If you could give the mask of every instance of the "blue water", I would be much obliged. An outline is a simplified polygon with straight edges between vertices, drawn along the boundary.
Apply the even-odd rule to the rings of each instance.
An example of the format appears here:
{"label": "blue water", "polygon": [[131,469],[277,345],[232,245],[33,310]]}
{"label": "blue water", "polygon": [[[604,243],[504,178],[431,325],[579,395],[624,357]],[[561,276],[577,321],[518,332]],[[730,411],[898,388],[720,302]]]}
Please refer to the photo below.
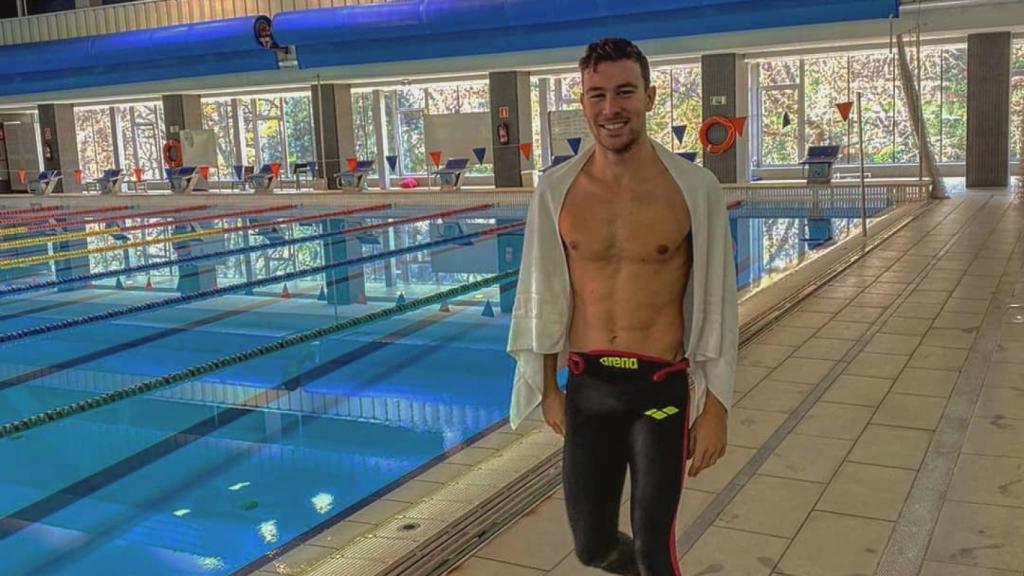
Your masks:
{"label": "blue water", "polygon": [[[499,310],[497,288],[454,301],[449,315],[428,308],[259,358],[147,396],[129,399],[0,441],[0,525],[0,557],[4,558],[4,575],[148,575],[228,574],[268,556],[297,536],[308,537],[366,503],[367,499],[505,419],[514,364],[504,351],[509,318]],[[323,275],[312,277],[290,301],[274,297],[279,287],[266,288],[261,296],[232,295],[69,329],[0,345],[0,422],[7,422],[280,339],[285,336],[390,306],[397,291],[426,295],[446,287],[416,284],[416,277],[436,273],[450,284],[495,273],[500,254],[493,238],[473,246],[455,246],[431,259],[405,259],[393,268],[388,289],[379,268],[363,268],[370,303],[336,306],[314,299]],[[733,214],[740,285],[809,259],[824,243],[808,242],[806,210],[779,214]],[[172,291],[115,290],[108,284],[0,299],[0,333],[177,295]],[[409,226],[395,229],[412,243],[430,240],[432,232]],[[833,213],[836,240],[851,232],[851,215]],[[486,298],[500,311],[495,319],[480,316]],[[373,241],[358,244],[359,254],[383,250]],[[523,214],[486,214],[491,224]],[[320,257],[300,263],[300,267],[323,263]]]}

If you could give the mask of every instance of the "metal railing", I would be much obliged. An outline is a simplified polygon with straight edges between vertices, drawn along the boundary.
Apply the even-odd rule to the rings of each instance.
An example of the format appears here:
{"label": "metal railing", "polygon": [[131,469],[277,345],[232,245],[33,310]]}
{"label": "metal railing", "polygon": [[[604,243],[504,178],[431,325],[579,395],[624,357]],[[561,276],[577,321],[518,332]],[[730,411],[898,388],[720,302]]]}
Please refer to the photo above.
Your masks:
{"label": "metal railing", "polygon": [[56,40],[113,33],[245,16],[265,15],[272,16],[279,12],[388,2],[394,0],[146,0],[131,3],[80,9],[0,20],[0,45],[7,45]]}

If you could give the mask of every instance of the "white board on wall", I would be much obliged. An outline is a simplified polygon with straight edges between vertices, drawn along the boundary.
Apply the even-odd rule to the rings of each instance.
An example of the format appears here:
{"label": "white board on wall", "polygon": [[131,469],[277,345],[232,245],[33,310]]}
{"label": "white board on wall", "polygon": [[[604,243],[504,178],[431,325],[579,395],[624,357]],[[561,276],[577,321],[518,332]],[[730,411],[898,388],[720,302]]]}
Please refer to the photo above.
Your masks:
{"label": "white board on wall", "polygon": [[573,152],[568,143],[569,138],[578,137],[582,139],[580,150],[584,149],[593,141],[588,126],[582,110],[560,110],[548,112],[552,153],[552,157],[560,155],[572,155]]}
{"label": "white board on wall", "polygon": [[428,154],[432,151],[441,151],[441,166],[450,158],[470,158],[470,166],[476,165],[477,159],[472,149],[480,147],[486,148],[484,163],[492,163],[492,153],[491,116],[489,112],[472,113],[424,115],[424,129],[426,150]]}
{"label": "white board on wall", "polygon": [[207,166],[213,168],[218,168],[218,159],[216,133],[211,130],[181,130],[180,135],[180,140],[182,147],[182,158],[184,166]]}

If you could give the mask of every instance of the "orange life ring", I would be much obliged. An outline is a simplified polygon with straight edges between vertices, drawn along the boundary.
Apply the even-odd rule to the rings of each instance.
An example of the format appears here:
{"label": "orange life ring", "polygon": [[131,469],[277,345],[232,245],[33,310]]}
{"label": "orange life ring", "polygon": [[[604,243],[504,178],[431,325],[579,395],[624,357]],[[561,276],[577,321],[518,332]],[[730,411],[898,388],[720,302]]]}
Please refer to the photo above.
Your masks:
{"label": "orange life ring", "polygon": [[[734,144],[737,137],[737,133],[735,125],[728,119],[722,116],[710,116],[701,126],[699,132],[699,138],[701,143],[707,151],[713,154],[720,154],[730,149]],[[715,144],[711,143],[708,137],[709,130],[716,125],[722,125],[726,130],[726,137],[721,143]]]}
{"label": "orange life ring", "polygon": [[183,151],[181,143],[176,139],[170,139],[163,145],[163,160],[168,167],[175,168],[181,167],[183,164]]}

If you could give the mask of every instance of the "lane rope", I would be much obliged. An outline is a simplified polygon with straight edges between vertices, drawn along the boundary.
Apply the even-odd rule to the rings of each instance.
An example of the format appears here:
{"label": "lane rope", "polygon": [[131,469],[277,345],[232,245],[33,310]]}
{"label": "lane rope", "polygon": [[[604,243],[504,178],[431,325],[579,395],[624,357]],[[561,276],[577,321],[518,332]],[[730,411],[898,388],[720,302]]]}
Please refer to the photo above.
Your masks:
{"label": "lane rope", "polygon": [[406,254],[425,251],[446,245],[491,235],[525,226],[524,221],[495,227],[461,235],[423,243],[384,252],[356,257],[341,261],[223,287],[212,288],[159,300],[121,307],[89,315],[81,316],[25,328],[11,332],[0,334],[0,343],[8,343],[35,336],[117,318],[216,297],[253,288],[257,288],[291,281],[317,274],[336,268],[360,265]]}
{"label": "lane rope", "polygon": [[[489,208],[492,205],[479,205],[465,208],[425,214],[374,224],[370,224],[358,227],[265,243],[176,258],[172,260],[141,264],[103,272],[96,272],[40,282],[29,285],[0,287],[0,299],[10,296],[41,291],[58,286],[101,280],[203,261],[242,255],[259,251],[290,246],[303,243],[344,237],[354,234],[392,227],[409,223],[469,213]],[[379,206],[371,206],[359,209],[366,212]],[[337,213],[325,213],[327,217]],[[353,212],[339,211],[349,214]]]}
{"label": "lane rope", "polygon": [[409,300],[404,303],[319,328],[309,330],[266,344],[177,371],[87,399],[58,407],[21,419],[0,425],[0,439],[19,434],[38,427],[141,395],[150,393],[182,383],[247,361],[403,314],[410,311],[438,304],[488,287],[515,279],[519,269],[514,269],[425,297]]}

